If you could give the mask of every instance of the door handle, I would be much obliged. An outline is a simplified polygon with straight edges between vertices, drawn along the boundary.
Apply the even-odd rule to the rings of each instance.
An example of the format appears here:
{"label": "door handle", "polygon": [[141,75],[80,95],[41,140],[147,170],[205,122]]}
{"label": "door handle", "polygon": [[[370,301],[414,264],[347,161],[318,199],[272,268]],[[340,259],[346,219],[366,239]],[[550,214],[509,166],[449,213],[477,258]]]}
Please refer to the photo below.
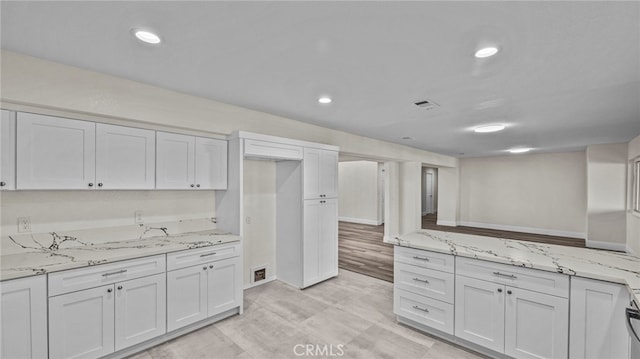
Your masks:
{"label": "door handle", "polygon": [[632,319],[639,320],[640,320],[640,310],[631,308],[626,308],[625,311],[626,319],[627,319],[626,323],[629,331],[635,338],[639,343],[640,341],[640,337],[634,328],[631,321]]}

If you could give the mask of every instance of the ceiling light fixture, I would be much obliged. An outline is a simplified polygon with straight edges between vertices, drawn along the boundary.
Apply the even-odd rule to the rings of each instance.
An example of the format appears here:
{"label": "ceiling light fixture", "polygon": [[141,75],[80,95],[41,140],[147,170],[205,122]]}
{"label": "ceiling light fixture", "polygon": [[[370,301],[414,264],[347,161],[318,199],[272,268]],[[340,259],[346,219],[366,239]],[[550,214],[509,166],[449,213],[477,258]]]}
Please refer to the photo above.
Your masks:
{"label": "ceiling light fixture", "polygon": [[513,154],[519,154],[528,152],[532,150],[531,148],[515,148],[508,150],[508,151]]}
{"label": "ceiling light fixture", "polygon": [[326,96],[321,96],[323,97],[318,98],[318,102],[322,104],[328,104],[332,102],[332,99],[330,97]]}
{"label": "ceiling light fixture", "polygon": [[488,133],[500,131],[505,129],[506,126],[502,124],[491,124],[489,125],[482,125],[475,128],[474,127],[474,132],[479,133]]}
{"label": "ceiling light fixture", "polygon": [[134,35],[137,39],[146,43],[153,44],[158,44],[161,42],[161,38],[156,34],[150,31],[141,29],[134,29],[133,32]]}
{"label": "ceiling light fixture", "polygon": [[498,53],[499,49],[497,47],[489,46],[491,47],[486,47],[479,49],[475,52],[475,57],[478,58],[486,58],[494,55]]}

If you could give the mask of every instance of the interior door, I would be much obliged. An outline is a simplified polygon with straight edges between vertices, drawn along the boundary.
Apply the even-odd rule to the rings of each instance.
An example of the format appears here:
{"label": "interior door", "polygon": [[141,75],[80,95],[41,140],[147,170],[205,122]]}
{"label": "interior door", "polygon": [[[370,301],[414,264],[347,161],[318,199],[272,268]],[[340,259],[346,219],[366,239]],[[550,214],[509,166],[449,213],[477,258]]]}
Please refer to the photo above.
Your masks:
{"label": "interior door", "polygon": [[96,123],[96,187],[104,189],[153,189],[155,185],[155,131]]}
{"label": "interior door", "polygon": [[434,180],[434,175],[431,171],[426,173],[425,184],[425,196],[426,204],[425,209],[427,214],[430,214],[434,212],[433,205]]}

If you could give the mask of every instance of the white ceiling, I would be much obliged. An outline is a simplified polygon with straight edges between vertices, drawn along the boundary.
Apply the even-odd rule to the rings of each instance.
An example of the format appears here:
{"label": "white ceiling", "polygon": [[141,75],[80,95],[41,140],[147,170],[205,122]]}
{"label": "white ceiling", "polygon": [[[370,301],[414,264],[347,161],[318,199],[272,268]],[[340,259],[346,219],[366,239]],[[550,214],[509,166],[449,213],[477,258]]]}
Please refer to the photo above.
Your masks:
{"label": "white ceiling", "polygon": [[[640,2],[208,2],[1,2],[1,48],[59,62],[73,65],[324,126],[459,157],[505,154],[504,150],[517,146],[532,147],[539,151],[560,151],[581,149],[590,144],[628,141],[640,133]],[[131,37],[130,29],[139,25],[156,30],[165,41],[158,47],[142,44]],[[508,124],[507,130],[491,134],[476,134],[469,130],[476,125],[497,122]],[[485,44],[497,44],[502,51],[490,59],[475,59],[474,50]],[[425,99],[433,100],[441,106],[431,110],[420,109],[412,103]],[[335,99],[331,105],[319,105],[316,100],[323,93]],[[415,140],[401,140],[408,135]]]}

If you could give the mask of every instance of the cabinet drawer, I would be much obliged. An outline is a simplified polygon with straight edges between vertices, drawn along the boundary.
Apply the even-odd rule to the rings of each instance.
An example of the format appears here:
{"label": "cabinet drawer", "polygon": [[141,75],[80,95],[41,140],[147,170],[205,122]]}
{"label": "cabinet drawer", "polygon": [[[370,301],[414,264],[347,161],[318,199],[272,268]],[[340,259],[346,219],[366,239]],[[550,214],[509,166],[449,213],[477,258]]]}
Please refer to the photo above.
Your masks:
{"label": "cabinet drawer", "polygon": [[446,303],[419,295],[397,288],[394,291],[394,313],[399,316],[406,318],[448,334],[453,334],[454,324],[454,308],[452,304]]}
{"label": "cabinet drawer", "polygon": [[438,271],[398,262],[396,262],[394,267],[394,279],[395,287],[418,294],[449,303],[453,303],[454,295],[454,274],[445,272]]}
{"label": "cabinet drawer", "polygon": [[52,273],[48,274],[49,296],[53,296],[127,280],[160,273],[164,272],[166,267],[165,259],[165,255],[154,256],[100,265]]}
{"label": "cabinet drawer", "polygon": [[433,252],[411,248],[398,246],[395,246],[394,259],[395,261],[418,266],[442,271],[452,273],[454,272],[454,256],[452,255]]}
{"label": "cabinet drawer", "polygon": [[168,271],[219,260],[239,256],[241,248],[239,242],[231,245],[225,245],[213,246],[189,250],[171,253],[167,254],[167,269]]}
{"label": "cabinet drawer", "polygon": [[456,257],[456,274],[507,285],[562,297],[568,298],[569,290],[569,278],[567,275],[528,268],[524,268],[486,261],[468,258]]}
{"label": "cabinet drawer", "polygon": [[303,157],[303,148],[298,146],[257,140],[245,139],[244,148],[244,152],[245,156],[267,158],[285,159],[296,160],[301,160]]}

